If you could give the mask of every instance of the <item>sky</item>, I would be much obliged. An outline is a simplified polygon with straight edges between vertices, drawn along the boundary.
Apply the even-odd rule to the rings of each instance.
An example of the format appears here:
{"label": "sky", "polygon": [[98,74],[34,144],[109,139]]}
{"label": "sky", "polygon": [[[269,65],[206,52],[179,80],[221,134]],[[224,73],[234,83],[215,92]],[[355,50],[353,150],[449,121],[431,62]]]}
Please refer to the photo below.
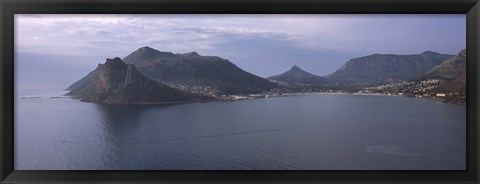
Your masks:
{"label": "sky", "polygon": [[381,54],[417,54],[428,50],[448,54],[455,54],[466,47],[466,15],[305,15],[151,15],[28,15],[16,14],[15,19],[15,40],[16,68],[21,78],[40,81],[45,77],[66,82],[75,82],[108,58],[118,57],[122,58],[141,47],[148,46],[165,52],[182,53],[195,51],[202,55],[212,55],[227,59],[246,71],[262,77],[279,74],[296,65],[311,73],[322,76],[332,73],[350,59],[376,53]]}

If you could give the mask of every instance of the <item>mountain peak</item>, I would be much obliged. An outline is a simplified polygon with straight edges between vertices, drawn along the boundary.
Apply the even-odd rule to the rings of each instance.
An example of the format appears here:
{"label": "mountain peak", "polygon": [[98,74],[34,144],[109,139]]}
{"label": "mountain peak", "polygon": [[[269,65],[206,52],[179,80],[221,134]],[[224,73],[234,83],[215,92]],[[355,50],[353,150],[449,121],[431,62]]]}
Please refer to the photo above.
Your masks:
{"label": "mountain peak", "polygon": [[305,71],[296,65],[294,65],[294,67],[293,65],[289,71],[287,71],[287,73],[296,74],[302,74],[309,73]]}
{"label": "mountain peak", "polygon": [[425,51],[420,54],[422,55],[434,55],[441,54],[436,52],[430,51]]}
{"label": "mountain peak", "polygon": [[146,46],[138,49],[129,55],[124,58],[123,61],[126,63],[136,63],[141,62],[148,61],[160,58],[173,57],[176,55],[170,52],[162,52],[158,50],[152,48],[148,46]]}
{"label": "mountain peak", "polygon": [[108,58],[106,59],[106,63],[115,63],[122,62],[123,64],[123,61],[118,57],[116,57],[112,59]]}
{"label": "mountain peak", "polygon": [[123,60],[117,57],[113,58],[114,59],[107,58],[105,63],[104,64],[100,64],[97,66],[101,67],[105,67],[112,68],[112,67],[119,68],[126,66],[126,64],[122,61]]}
{"label": "mountain peak", "polygon": [[147,55],[154,56],[160,54],[158,53],[162,53],[160,51],[152,48],[148,46],[143,46],[145,47],[142,47],[133,52],[132,54],[136,53],[138,54]]}
{"label": "mountain peak", "polygon": [[329,82],[328,80],[322,77],[314,75],[303,70],[299,67],[295,65],[294,65],[286,72],[282,73],[282,74],[269,77],[268,78],[275,81],[278,81],[286,83],[293,85],[298,85],[296,84],[304,85],[316,88],[323,88],[330,83]]}
{"label": "mountain peak", "polygon": [[161,53],[161,51],[155,49],[148,46],[143,46],[145,47],[142,47],[133,52],[134,53],[152,54],[154,55],[157,54]]}
{"label": "mountain peak", "polygon": [[297,66],[298,65],[293,65],[290,70],[300,70],[302,69]]}
{"label": "mountain peak", "polygon": [[319,77],[305,71],[299,67],[295,65],[291,67],[290,70],[287,71],[279,75],[288,76],[312,76]]}
{"label": "mountain peak", "polygon": [[188,56],[201,56],[196,52],[191,52],[187,53],[183,54],[183,55]]}
{"label": "mountain peak", "polygon": [[136,51],[150,51],[148,50],[153,51],[159,51],[148,46],[145,46],[140,48]]}

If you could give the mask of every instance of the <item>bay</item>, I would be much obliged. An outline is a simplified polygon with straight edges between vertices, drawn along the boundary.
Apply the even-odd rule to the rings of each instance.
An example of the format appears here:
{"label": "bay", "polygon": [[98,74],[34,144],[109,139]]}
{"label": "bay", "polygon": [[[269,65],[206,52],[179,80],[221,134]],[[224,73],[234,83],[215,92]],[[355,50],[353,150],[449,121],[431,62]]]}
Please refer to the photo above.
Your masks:
{"label": "bay", "polygon": [[336,94],[311,94],[276,97],[251,100],[159,105],[109,105],[89,103],[61,96],[66,91],[59,91],[55,97],[50,90],[46,95],[35,95],[39,98],[15,98],[15,170],[225,170],[464,170],[466,166],[466,105],[447,104],[432,100],[394,96]]}

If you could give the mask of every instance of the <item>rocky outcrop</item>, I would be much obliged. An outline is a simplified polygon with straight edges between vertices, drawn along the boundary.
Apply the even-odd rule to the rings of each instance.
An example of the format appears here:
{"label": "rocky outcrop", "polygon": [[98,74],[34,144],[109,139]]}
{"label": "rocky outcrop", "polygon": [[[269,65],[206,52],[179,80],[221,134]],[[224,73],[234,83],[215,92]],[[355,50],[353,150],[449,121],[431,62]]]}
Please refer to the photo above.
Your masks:
{"label": "rocky outcrop", "polygon": [[179,102],[196,100],[200,100],[206,98],[201,96],[188,93],[174,89],[168,86],[149,79],[141,74],[133,64],[126,64],[119,58],[115,58],[113,59],[109,59],[103,64],[99,64],[96,69],[80,80],[73,84],[67,89],[71,91],[67,95],[86,101],[110,104],[127,104],[150,103],[156,103]]}

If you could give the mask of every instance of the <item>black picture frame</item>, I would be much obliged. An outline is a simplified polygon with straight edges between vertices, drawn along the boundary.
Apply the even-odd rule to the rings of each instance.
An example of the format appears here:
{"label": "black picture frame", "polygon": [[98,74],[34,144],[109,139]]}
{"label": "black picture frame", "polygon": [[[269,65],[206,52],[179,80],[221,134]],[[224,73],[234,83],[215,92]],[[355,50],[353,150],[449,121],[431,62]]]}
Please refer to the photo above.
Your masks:
{"label": "black picture frame", "polygon": [[[293,183],[300,182],[330,183],[328,182],[365,183],[377,182],[386,183],[436,183],[441,182],[464,183],[479,183],[479,135],[480,130],[478,125],[479,103],[479,76],[480,14],[480,4],[478,0],[245,0],[241,1],[229,0],[71,0],[0,0],[0,33],[1,37],[0,94],[0,182],[5,183],[51,183],[55,182],[68,183],[95,183],[99,182],[114,183],[121,182],[144,183],[166,183],[175,182],[202,183],[219,182],[223,183],[240,182],[268,182],[275,183],[280,181]],[[467,20],[467,158],[467,171],[461,171],[371,171],[223,171],[14,171],[14,134],[14,31],[14,14],[173,14],[181,14],[466,14]]]}

